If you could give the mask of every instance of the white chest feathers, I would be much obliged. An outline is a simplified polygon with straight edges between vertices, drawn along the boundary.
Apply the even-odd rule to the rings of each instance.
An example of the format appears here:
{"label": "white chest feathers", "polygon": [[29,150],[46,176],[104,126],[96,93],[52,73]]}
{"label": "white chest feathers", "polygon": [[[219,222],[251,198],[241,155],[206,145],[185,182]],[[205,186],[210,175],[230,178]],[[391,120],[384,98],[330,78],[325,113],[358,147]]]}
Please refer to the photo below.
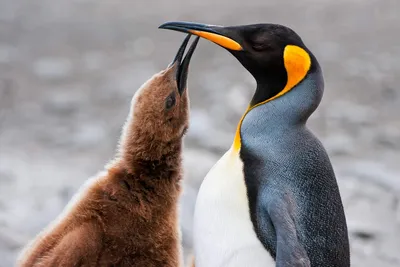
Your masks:
{"label": "white chest feathers", "polygon": [[210,171],[205,178],[200,188],[197,199],[194,218],[194,245],[196,261],[196,267],[259,267],[275,266],[273,259],[258,239],[254,230],[250,217],[246,187],[243,172],[243,164],[238,154],[230,149],[216,164]]}

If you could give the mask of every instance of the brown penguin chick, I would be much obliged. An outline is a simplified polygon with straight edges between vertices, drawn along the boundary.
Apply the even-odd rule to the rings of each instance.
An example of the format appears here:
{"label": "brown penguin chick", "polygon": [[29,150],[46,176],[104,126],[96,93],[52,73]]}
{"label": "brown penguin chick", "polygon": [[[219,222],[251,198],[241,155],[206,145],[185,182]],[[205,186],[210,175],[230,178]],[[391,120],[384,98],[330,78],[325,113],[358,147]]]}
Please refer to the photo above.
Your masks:
{"label": "brown penguin chick", "polygon": [[182,62],[182,58],[190,36],[187,36],[180,48],[172,64],[166,69],[155,75],[138,90],[132,100],[131,110],[123,131],[117,155],[104,172],[86,183],[60,216],[28,245],[18,262],[18,266],[28,267],[51,266],[141,266],[145,267],[182,266],[182,261],[178,215],[178,204],[181,188],[180,181],[182,177],[182,139],[189,122],[189,102],[186,84],[189,62],[199,39],[196,38]]}

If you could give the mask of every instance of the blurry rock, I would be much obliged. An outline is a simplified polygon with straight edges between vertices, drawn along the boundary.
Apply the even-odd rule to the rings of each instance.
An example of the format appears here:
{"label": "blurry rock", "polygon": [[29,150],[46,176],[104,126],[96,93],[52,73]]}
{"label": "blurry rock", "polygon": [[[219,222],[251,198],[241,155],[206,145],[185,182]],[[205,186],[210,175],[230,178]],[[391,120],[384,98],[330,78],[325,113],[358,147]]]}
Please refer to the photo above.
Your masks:
{"label": "blurry rock", "polygon": [[345,210],[346,210],[348,206],[352,204],[352,198],[359,185],[360,181],[359,181],[352,176],[348,176],[344,173],[342,173],[340,168],[335,168],[336,166],[335,162],[333,162],[335,173],[337,178],[341,196]]}
{"label": "blurry rock", "polygon": [[[389,234],[385,236],[382,236],[380,242],[381,240],[380,245],[378,249],[379,250],[379,254],[377,255],[382,255],[382,257],[388,260],[397,264],[397,266],[400,266],[400,254],[399,252],[400,242],[396,235],[392,234]],[[391,233],[395,233],[396,229],[398,231],[400,230],[400,226],[399,226]]]}
{"label": "blurry rock", "polygon": [[248,104],[249,100],[247,97],[246,91],[248,91],[248,90],[245,86],[238,84],[232,88],[228,93],[226,98],[224,102],[226,103],[228,107],[236,112],[240,113],[244,113]]}
{"label": "blurry rock", "polygon": [[57,88],[60,90],[54,91],[50,91],[47,95],[47,100],[42,107],[44,111],[53,116],[60,116],[71,115],[75,111],[81,108],[85,103],[87,96],[81,94],[80,91],[84,91],[86,88],[82,85],[73,85],[63,88]]}
{"label": "blurry rock", "polygon": [[350,102],[343,100],[333,102],[330,106],[326,111],[326,115],[328,116],[328,119],[337,119],[350,122],[351,123],[369,125],[374,119],[376,112],[373,108],[352,102]]}
{"label": "blurry rock", "polygon": [[353,231],[352,235],[356,238],[360,239],[364,241],[373,241],[376,237],[373,233],[366,231],[361,230],[356,230],[354,231]]}
{"label": "blurry rock", "polygon": [[[373,237],[380,236],[387,231],[387,227],[391,226],[389,221],[382,222],[382,215],[390,215],[391,211],[385,210],[376,210],[376,208],[371,206],[370,202],[364,202],[365,198],[359,197],[357,199],[353,199],[351,205],[346,209],[347,215],[347,219],[349,231],[352,236],[356,237],[365,241],[365,239],[360,237],[364,235]],[[370,240],[371,238],[367,239]]]}
{"label": "blurry rock", "polygon": [[11,46],[0,44],[0,64],[3,63],[9,63],[12,59],[14,55],[14,48],[11,47]]}
{"label": "blurry rock", "polygon": [[150,61],[143,60],[141,61],[137,60],[131,64],[127,65],[123,65],[118,68],[111,70],[109,74],[109,78],[105,86],[102,86],[98,89],[96,89],[96,93],[99,93],[101,98],[104,99],[113,95],[117,94],[125,98],[125,97],[129,99],[129,101],[137,89],[139,89],[142,84],[160,70],[155,67],[154,62]]}
{"label": "blurry rock", "polygon": [[383,90],[382,91],[382,98],[386,100],[387,101],[392,102],[396,101],[397,97],[398,97],[398,93],[395,89],[387,87]]}
{"label": "blurry rock", "polygon": [[14,231],[10,231],[8,228],[0,227],[0,247],[10,249],[10,250],[14,250],[24,246],[28,239],[27,237],[20,234]]}
{"label": "blurry rock", "polygon": [[181,196],[179,213],[180,217],[180,223],[182,234],[182,241],[184,248],[188,248],[192,247],[192,243],[193,231],[192,233],[193,225],[193,219],[195,204],[196,202],[197,190],[189,185],[184,185],[182,196]]}
{"label": "blurry rock", "polygon": [[391,193],[387,190],[373,183],[358,179],[358,186],[354,190],[352,198],[348,201],[346,211],[349,231],[354,249],[366,255],[373,255],[378,250],[386,257],[392,257],[399,254],[393,253],[400,245],[400,240],[392,235],[399,230],[399,225],[395,219],[395,203],[398,203],[397,195]]}
{"label": "blurry rock", "polygon": [[206,112],[194,108],[191,112],[191,122],[188,134],[188,139],[194,139],[200,144],[204,147],[207,148],[219,151],[223,151],[228,150],[232,143],[234,133],[225,132],[223,128],[218,125],[213,124],[212,120],[208,117]]}
{"label": "blurry rock", "polygon": [[61,188],[60,187],[59,194],[60,199],[64,206],[65,206],[69,203],[72,198],[75,193],[76,195],[76,189],[69,186]]}
{"label": "blurry rock", "polygon": [[147,37],[143,36],[138,38],[128,47],[131,47],[136,55],[144,57],[150,56],[153,52],[155,48],[155,46],[153,40]]}
{"label": "blurry rock", "polygon": [[0,258],[2,259],[0,263],[0,266],[3,267],[7,267],[14,266],[15,264],[15,259],[16,259],[18,254],[17,253],[13,251],[0,249]]}
{"label": "blurry rock", "polygon": [[396,210],[395,212],[396,216],[396,220],[399,226],[400,226],[400,196],[397,200],[396,204],[395,207],[396,205]]}
{"label": "blurry rock", "polygon": [[355,147],[353,144],[354,140],[347,135],[342,133],[337,132],[334,134],[332,134],[327,137],[324,138],[324,144],[331,154],[332,156],[337,155],[335,156],[347,155],[351,154],[355,149]]}
{"label": "blurry rock", "polygon": [[74,141],[74,143],[82,147],[97,145],[104,141],[106,137],[106,133],[105,131],[106,127],[104,125],[93,123],[89,123],[88,121],[88,123],[80,125],[77,130],[73,133],[72,137]]}
{"label": "blurry rock", "polygon": [[47,79],[65,78],[71,75],[73,69],[73,65],[70,59],[66,58],[53,58],[49,57],[47,58],[42,58],[36,61],[33,66],[33,70],[35,74],[42,78]]}
{"label": "blurry rock", "polygon": [[83,60],[85,69],[89,70],[90,71],[102,69],[104,67],[106,59],[104,54],[102,52],[98,51],[90,51],[86,53],[85,53],[83,57]]}
{"label": "blurry rock", "polygon": [[206,150],[197,149],[189,148],[184,149],[184,162],[185,180],[184,178],[185,183],[196,189],[200,186],[205,176],[222,155],[217,155]]}
{"label": "blurry rock", "polygon": [[341,49],[340,44],[336,43],[337,42],[321,41],[316,48],[316,50],[321,56],[325,61],[333,61],[333,62],[337,61],[338,56],[340,56]]}
{"label": "blurry rock", "polygon": [[8,184],[12,183],[14,178],[12,174],[8,172],[2,170],[0,165],[0,184]]}
{"label": "blurry rock", "polygon": [[391,125],[387,125],[382,127],[375,137],[374,140],[377,144],[386,148],[396,150],[400,148],[400,125],[392,124]]}
{"label": "blurry rock", "polygon": [[[347,175],[351,175],[358,178],[363,180],[368,183],[372,181],[377,187],[379,186],[382,188],[389,188],[395,191],[400,191],[400,181],[399,176],[397,172],[386,165],[377,161],[361,160],[353,160],[351,161],[343,161],[340,167],[343,170],[345,170]],[[386,192],[382,194],[385,196],[390,192]]]}

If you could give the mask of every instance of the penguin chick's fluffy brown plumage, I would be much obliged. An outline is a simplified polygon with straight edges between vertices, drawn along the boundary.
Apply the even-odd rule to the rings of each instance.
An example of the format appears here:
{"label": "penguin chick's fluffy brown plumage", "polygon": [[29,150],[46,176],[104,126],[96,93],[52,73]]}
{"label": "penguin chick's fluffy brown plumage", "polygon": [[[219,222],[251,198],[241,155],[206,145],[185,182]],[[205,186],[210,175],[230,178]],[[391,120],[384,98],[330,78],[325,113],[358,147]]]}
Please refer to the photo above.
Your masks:
{"label": "penguin chick's fluffy brown plumage", "polygon": [[[104,173],[88,181],[57,220],[40,234],[25,250],[17,264],[24,267],[39,266],[141,266],[145,267],[174,266],[182,266],[182,261],[177,207],[181,189],[180,182],[182,175],[181,156],[183,135],[188,126],[189,112],[188,91],[178,87],[180,83],[186,85],[186,81],[179,83],[181,72],[187,72],[187,66],[198,40],[195,40],[182,64],[181,59],[188,40],[187,37],[173,64],[165,70],[155,75],[138,90],[133,98],[130,114],[124,128],[117,157],[106,169]],[[186,79],[186,73],[182,79]]]}

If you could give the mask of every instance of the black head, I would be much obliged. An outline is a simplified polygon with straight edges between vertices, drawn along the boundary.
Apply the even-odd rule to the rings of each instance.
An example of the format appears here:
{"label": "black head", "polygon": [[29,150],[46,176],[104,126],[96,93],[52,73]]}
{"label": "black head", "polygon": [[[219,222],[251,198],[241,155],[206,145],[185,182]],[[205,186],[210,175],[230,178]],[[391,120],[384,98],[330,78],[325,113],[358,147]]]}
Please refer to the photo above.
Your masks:
{"label": "black head", "polygon": [[276,24],[258,24],[224,27],[220,26],[183,22],[169,22],[160,26],[160,28],[192,33],[209,40],[225,48],[240,61],[243,66],[253,75],[257,82],[259,88],[253,98],[251,106],[255,105],[270,99],[289,90],[295,86],[318,64],[313,56],[306,47],[300,37],[294,31],[287,27]]}

